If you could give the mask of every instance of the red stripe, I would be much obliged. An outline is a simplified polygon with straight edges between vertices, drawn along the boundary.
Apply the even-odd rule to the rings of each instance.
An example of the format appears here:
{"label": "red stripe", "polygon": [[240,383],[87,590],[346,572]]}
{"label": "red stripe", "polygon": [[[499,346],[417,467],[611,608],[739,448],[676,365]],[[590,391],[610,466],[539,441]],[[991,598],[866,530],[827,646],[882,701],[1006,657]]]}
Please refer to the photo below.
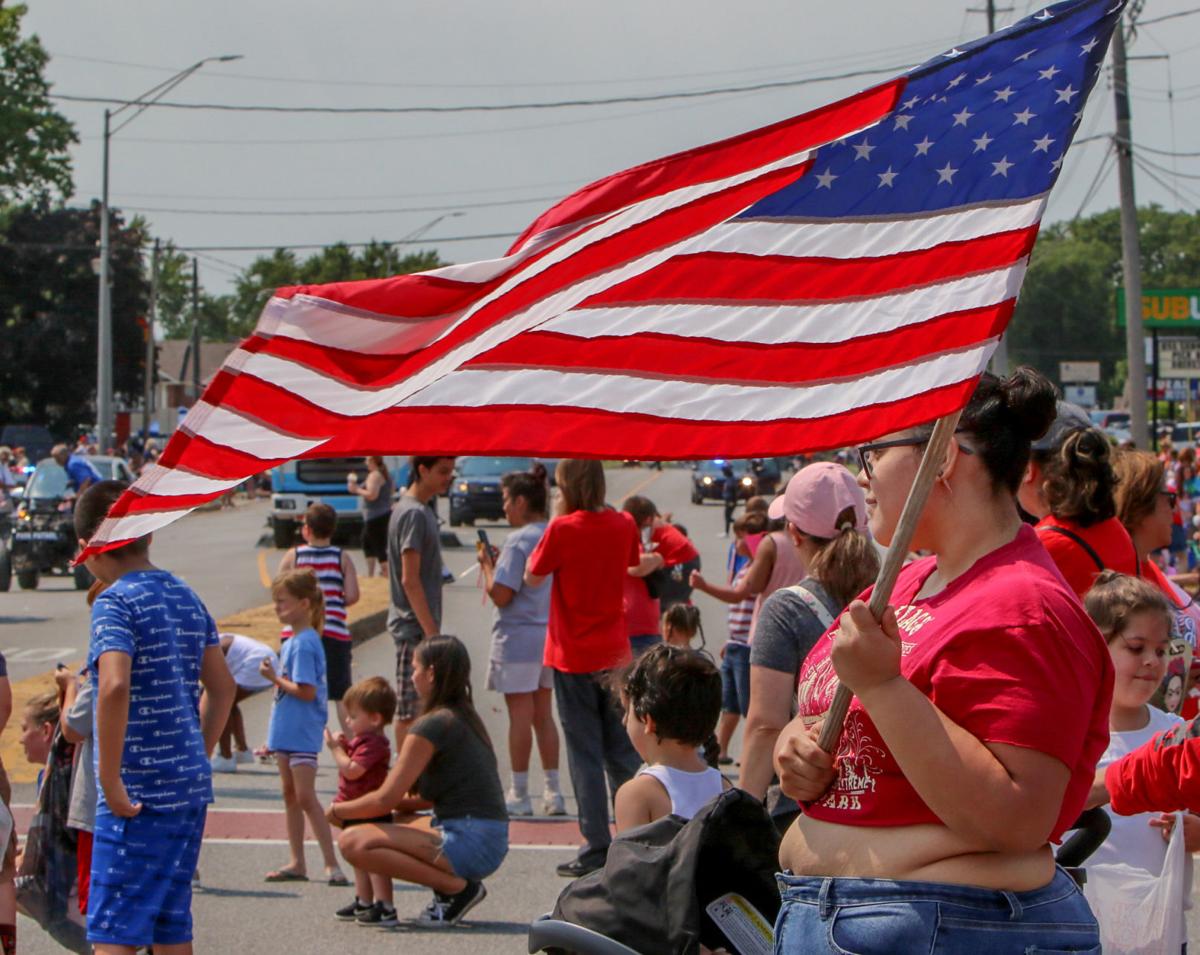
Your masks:
{"label": "red stripe", "polygon": [[794,343],[746,343],[690,338],[658,333],[584,338],[551,332],[531,332],[515,337],[466,364],[469,368],[554,368],[642,374],[672,378],[743,383],[804,383],[864,374],[935,354],[976,344],[1001,334],[1016,307],[1013,299],[998,305],[946,314],[922,323],[834,344]]}
{"label": "red stripe", "polygon": [[581,307],[653,303],[710,302],[766,303],[840,300],[860,296],[880,295],[995,269],[1013,263],[1029,254],[1036,240],[1038,225],[1022,229],[885,256],[848,259],[816,257],[803,258],[710,252],[678,256],[653,269],[614,286],[586,300]]}
{"label": "red stripe", "polygon": [[727,139],[666,157],[614,174],[587,186],[556,204],[539,218],[515,241],[509,252],[519,250],[530,238],[550,229],[604,215],[650,197],[665,194],[673,190],[738,174],[746,168],[746,156],[752,156],[756,165],[763,166],[843,136],[894,110],[907,81],[902,77],[803,115]]}
{"label": "red stripe", "polygon": [[478,297],[500,284],[508,273],[483,283],[463,282],[417,273],[386,278],[277,288],[274,295],[287,300],[301,294],[314,296],[380,315],[414,318],[435,317],[465,308]]}

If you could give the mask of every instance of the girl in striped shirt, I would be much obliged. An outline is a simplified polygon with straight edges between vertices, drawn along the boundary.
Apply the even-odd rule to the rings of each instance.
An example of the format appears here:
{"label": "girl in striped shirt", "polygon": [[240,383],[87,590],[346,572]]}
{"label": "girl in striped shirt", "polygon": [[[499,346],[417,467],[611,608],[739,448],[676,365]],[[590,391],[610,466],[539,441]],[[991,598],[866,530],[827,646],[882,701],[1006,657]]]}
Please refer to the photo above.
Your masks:
{"label": "girl in striped shirt", "polygon": [[[279,573],[307,568],[316,575],[325,603],[325,621],[321,636],[325,654],[329,701],[335,704],[339,729],[345,729],[347,716],[343,700],[344,695],[351,685],[351,635],[348,627],[347,608],[359,600],[360,593],[355,566],[348,554],[331,543],[336,526],[336,513],[330,505],[318,503],[307,507],[301,530],[306,543],[290,549],[281,561]],[[280,638],[286,641],[291,635],[291,629],[284,627]]]}

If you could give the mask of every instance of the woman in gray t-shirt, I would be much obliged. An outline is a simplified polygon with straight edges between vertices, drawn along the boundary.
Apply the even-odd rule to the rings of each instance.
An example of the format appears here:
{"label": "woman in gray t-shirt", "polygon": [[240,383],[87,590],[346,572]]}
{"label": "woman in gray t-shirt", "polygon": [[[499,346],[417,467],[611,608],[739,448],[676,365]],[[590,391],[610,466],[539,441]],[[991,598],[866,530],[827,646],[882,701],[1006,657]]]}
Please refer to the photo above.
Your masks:
{"label": "woman in gray t-shirt", "polygon": [[[327,816],[331,824],[344,830],[338,843],[345,860],[358,869],[428,886],[434,890],[434,897],[415,921],[419,924],[442,926],[455,924],[487,895],[482,880],[497,870],[508,850],[508,817],[492,744],[472,702],[469,653],[456,637],[438,636],[421,641],[414,653],[413,682],[422,705],[421,715],[408,729],[395,764],[379,789],[355,799],[330,804]],[[434,818],[412,815],[414,810],[433,804]],[[369,822],[389,813],[397,813],[392,824]],[[415,786],[421,799],[409,796]]]}
{"label": "woman in gray t-shirt", "polygon": [[530,472],[513,472],[502,477],[501,490],[505,517],[516,530],[508,536],[498,554],[481,545],[478,557],[485,590],[495,606],[487,689],[504,694],[510,726],[508,735],[512,781],[506,799],[509,814],[527,816],[533,813],[528,787],[528,774],[534,735],[544,769],[543,812],[548,815],[565,815],[565,803],[559,785],[559,739],[552,711],[552,672],[542,663],[550,609],[551,585],[549,580],[534,588],[524,583],[526,563],[546,530],[546,483],[541,475]]}

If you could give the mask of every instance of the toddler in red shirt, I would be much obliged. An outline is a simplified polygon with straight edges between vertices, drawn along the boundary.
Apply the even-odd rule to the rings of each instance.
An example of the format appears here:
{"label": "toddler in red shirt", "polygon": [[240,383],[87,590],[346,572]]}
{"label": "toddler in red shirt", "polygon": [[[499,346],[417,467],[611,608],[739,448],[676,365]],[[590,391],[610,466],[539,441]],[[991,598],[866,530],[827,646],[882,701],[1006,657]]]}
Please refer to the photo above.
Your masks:
{"label": "toddler in red shirt", "polygon": [[[335,736],[325,729],[325,741],[338,766],[339,778],[335,802],[348,801],[375,791],[383,784],[388,772],[390,760],[390,744],[383,730],[393,721],[397,703],[395,692],[385,678],[374,676],[356,683],[345,693],[344,702],[347,712],[347,727],[355,734],[349,740],[343,732]],[[335,912],[338,920],[378,925],[396,925],[397,918],[393,902],[393,885],[390,877],[371,873],[355,866],[354,873],[356,895],[352,902]],[[343,821],[345,829],[355,825],[393,822],[390,812],[386,817]]]}

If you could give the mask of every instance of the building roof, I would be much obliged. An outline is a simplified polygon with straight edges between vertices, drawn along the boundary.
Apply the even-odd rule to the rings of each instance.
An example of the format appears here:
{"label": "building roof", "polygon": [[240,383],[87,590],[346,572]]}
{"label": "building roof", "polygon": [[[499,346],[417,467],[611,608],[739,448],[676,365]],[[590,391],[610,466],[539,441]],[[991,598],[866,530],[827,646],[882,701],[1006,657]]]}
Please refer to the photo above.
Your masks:
{"label": "building roof", "polygon": [[[158,381],[170,383],[190,383],[192,379],[192,369],[189,346],[190,340],[169,339],[158,343]],[[228,342],[202,342],[200,348],[200,375],[202,385],[207,385],[228,356],[238,347],[239,341]]]}

